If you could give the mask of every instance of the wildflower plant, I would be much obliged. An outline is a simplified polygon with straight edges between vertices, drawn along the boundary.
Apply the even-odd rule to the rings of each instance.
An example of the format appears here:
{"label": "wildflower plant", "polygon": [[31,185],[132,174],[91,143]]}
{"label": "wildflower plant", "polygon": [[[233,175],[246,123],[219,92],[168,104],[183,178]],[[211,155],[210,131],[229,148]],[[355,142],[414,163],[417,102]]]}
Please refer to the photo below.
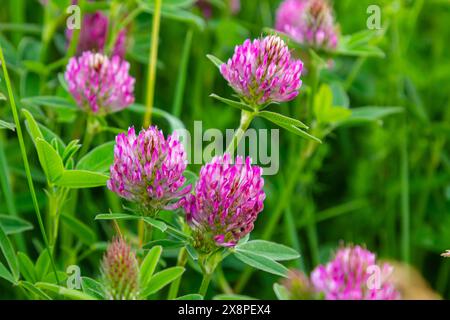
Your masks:
{"label": "wildflower plant", "polygon": [[292,58],[289,48],[281,38],[275,35],[270,35],[252,41],[248,39],[241,45],[236,46],[233,56],[225,63],[212,55],[208,55],[209,59],[218,67],[222,75],[233,89],[240,100],[238,101],[223,98],[213,94],[211,96],[231,106],[242,110],[240,125],[234,138],[226,151],[233,152],[238,145],[240,140],[254,118],[258,116],[264,118],[289,131],[301,136],[320,142],[321,141],[303,130],[309,127],[297,119],[290,118],[281,114],[263,110],[270,104],[290,101],[297,96],[302,83],[301,78],[303,64],[301,60]]}
{"label": "wildflower plant", "polygon": [[[421,268],[437,290],[431,297],[448,297],[448,250],[437,257],[449,241],[447,203],[450,196],[447,189],[448,105],[448,30],[440,27],[446,21],[440,4],[424,2],[381,4],[382,20],[370,11],[378,8],[366,1],[296,0],[260,1],[129,0],[75,0],[30,2],[3,0],[0,44],[0,297],[14,299],[188,300],[253,298],[390,300],[410,298],[396,265]],[[259,130],[257,138],[275,127],[285,129],[269,147],[258,143],[258,158],[234,153],[239,144],[247,152],[244,137],[251,137],[250,125]],[[204,121],[203,126],[221,133],[226,130],[228,148],[216,148],[219,139],[197,132],[197,122],[192,136],[177,133],[190,133],[191,121]],[[328,262],[322,259],[332,244],[346,237],[359,240],[375,251],[359,246],[340,247]],[[215,154],[203,163],[190,159],[190,148],[198,151],[209,138]],[[263,171],[265,152],[280,160],[276,176]],[[369,29],[351,34],[340,34],[344,31],[365,25]],[[380,262],[375,252],[389,256],[389,263]],[[235,122],[237,128],[231,138],[227,128]],[[422,82],[424,63],[429,74]],[[222,104],[238,110],[223,110]]]}

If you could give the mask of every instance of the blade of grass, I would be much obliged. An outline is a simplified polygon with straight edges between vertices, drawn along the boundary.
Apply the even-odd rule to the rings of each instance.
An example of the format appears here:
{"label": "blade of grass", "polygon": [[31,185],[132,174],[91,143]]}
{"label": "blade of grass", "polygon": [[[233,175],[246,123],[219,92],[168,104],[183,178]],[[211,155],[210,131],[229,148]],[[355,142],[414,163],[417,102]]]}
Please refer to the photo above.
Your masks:
{"label": "blade of grass", "polygon": [[3,71],[6,85],[8,93],[11,109],[16,127],[22,158],[30,191],[31,196],[33,201],[33,204],[37,217],[41,233],[51,261],[52,268],[54,272],[56,281],[59,283],[56,266],[53,257],[52,252],[50,249],[40,210],[35,191],[32,178],[29,164],[26,151],[21,125],[18,114],[13,93],[9,76],[6,65],[6,62],[4,58],[2,46],[0,44],[0,60],[2,64]]}
{"label": "blade of grass", "polygon": [[[286,233],[288,240],[290,243],[292,248],[299,252],[300,256],[303,256],[301,249],[295,222],[293,215],[292,210],[290,205],[288,205],[284,211],[284,222]],[[295,262],[295,266],[301,270],[305,271],[305,267],[304,264],[303,259],[296,259]]]}
{"label": "blade of grass", "polygon": [[[9,215],[14,216],[18,216],[16,207],[14,201],[14,197],[13,192],[10,181],[8,171],[8,166],[4,150],[3,140],[0,138],[0,183],[5,200],[6,205],[7,209]],[[25,244],[23,235],[24,234],[20,233],[13,236],[17,244],[20,251],[25,251]]]}
{"label": "blade of grass", "polygon": [[147,80],[146,110],[144,118],[144,127],[148,127],[150,125],[151,121],[152,110],[154,102],[154,97],[156,81],[156,69],[158,53],[159,32],[160,26],[161,8],[162,4],[162,0],[155,0],[155,7],[153,15],[152,33],[151,40],[151,48],[149,58]]}
{"label": "blade of grass", "polygon": [[187,31],[184,45],[180,63],[177,85],[176,86],[175,97],[172,109],[172,114],[179,118],[181,114],[183,98],[184,94],[187,75],[187,70],[190,52],[192,42],[193,32],[192,28]]}

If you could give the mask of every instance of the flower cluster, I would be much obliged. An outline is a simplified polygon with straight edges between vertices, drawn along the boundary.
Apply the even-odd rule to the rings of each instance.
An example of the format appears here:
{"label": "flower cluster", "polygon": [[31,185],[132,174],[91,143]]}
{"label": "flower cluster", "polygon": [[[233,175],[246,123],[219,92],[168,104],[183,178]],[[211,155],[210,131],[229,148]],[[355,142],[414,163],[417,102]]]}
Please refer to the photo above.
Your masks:
{"label": "flower cluster", "polygon": [[119,56],[114,56],[111,59],[99,53],[95,53],[88,51],[79,56],[71,58],[67,66],[65,74],[65,78],[67,82],[69,91],[82,109],[95,114],[104,114],[118,111],[125,108],[134,102],[134,87],[135,79],[129,75],[129,70],[130,66],[128,62],[121,60]]}
{"label": "flower cluster", "polygon": [[262,177],[262,168],[251,165],[250,157],[244,161],[240,156],[236,157],[235,164],[231,163],[230,155],[226,153],[223,157],[216,157],[209,163],[201,168],[198,182],[195,187],[195,194],[186,196],[183,204],[186,214],[186,218],[193,231],[194,239],[194,247],[204,252],[209,252],[216,246],[230,247],[235,246],[240,239],[252,231],[257,216],[262,211],[265,194],[263,190],[264,181]]}
{"label": "flower cluster", "polygon": [[389,279],[392,272],[392,268],[389,264],[377,265],[375,254],[359,246],[350,246],[338,250],[333,260],[327,264],[318,266],[311,274],[311,281],[316,291],[324,294],[326,300],[393,300],[399,298],[399,294],[394,285]]}
{"label": "flower cluster", "polygon": [[106,254],[105,254],[101,265],[103,280],[107,297],[111,300],[137,300],[139,293],[139,269],[138,262],[133,251],[132,253],[131,248],[122,238],[118,237],[108,246]]}
{"label": "flower cluster", "polygon": [[236,46],[234,54],[227,62],[221,65],[220,70],[224,78],[228,81],[230,85],[245,102],[253,106],[258,106],[273,102],[282,102],[292,100],[298,95],[298,91],[301,86],[302,82],[300,78],[303,67],[302,61],[292,59],[289,49],[282,39],[277,36],[268,36],[261,39],[255,39],[253,42],[247,39],[242,45]]}
{"label": "flower cluster", "polygon": [[[84,51],[91,51],[103,53],[105,48],[108,32],[109,21],[108,17],[98,10],[97,12],[89,13],[83,16],[82,24],[81,25],[77,47],[77,55],[81,55]],[[113,56],[118,55],[123,59],[125,55],[126,47],[126,31],[122,29],[119,33],[113,48]],[[66,29],[66,36],[68,45],[72,40],[73,34],[73,30],[69,29]],[[72,2],[76,4],[77,0]]]}
{"label": "flower cluster", "polygon": [[153,215],[160,209],[176,205],[173,201],[183,196],[190,191],[190,186],[182,188],[186,180],[183,174],[187,165],[186,154],[183,146],[176,134],[170,135],[165,139],[163,132],[152,126],[136,135],[134,127],[129,128],[128,133],[119,134],[116,138],[116,143],[114,151],[114,162],[110,169],[110,178],[107,183],[108,188],[122,197],[139,204],[145,215]]}
{"label": "flower cluster", "polygon": [[302,44],[306,44],[318,48],[332,49],[336,48],[338,40],[337,30],[334,24],[334,19],[332,11],[326,0],[285,0],[279,7],[277,12],[275,28],[279,31],[286,33],[295,41]]}

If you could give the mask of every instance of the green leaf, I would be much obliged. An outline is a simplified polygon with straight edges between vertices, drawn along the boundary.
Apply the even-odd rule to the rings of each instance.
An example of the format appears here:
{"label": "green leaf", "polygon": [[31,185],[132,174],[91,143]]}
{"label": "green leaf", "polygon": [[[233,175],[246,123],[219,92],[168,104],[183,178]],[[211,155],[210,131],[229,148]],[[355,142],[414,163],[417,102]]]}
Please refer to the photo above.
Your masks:
{"label": "green leaf", "polygon": [[13,276],[7,268],[0,262],[0,278],[2,278],[8,281],[13,284],[16,284],[16,281]]}
{"label": "green leaf", "polygon": [[96,187],[105,186],[109,176],[100,173],[83,170],[65,170],[58,180],[55,183],[57,186],[71,188],[91,188]]}
{"label": "green leaf", "polygon": [[15,251],[2,226],[0,224],[0,248],[7,263],[9,267],[9,271],[11,272],[15,283],[19,278],[19,266],[17,258],[15,254]]}
{"label": "green leaf", "polygon": [[[193,25],[197,27],[198,29],[203,30],[205,27],[205,21],[199,16],[189,11],[180,9],[180,6],[174,5],[165,5],[163,0],[163,4],[161,10],[161,16],[166,19],[183,22],[184,23]],[[142,2],[142,6],[146,12],[153,13],[154,11],[154,6],[153,2],[148,3],[146,2]],[[174,0],[170,0],[171,3]]]}
{"label": "green leaf", "polygon": [[31,230],[33,229],[33,225],[27,221],[23,219],[13,216],[0,214],[0,224],[3,228],[5,232],[7,235],[24,232],[24,231]]}
{"label": "green leaf", "polygon": [[101,300],[105,299],[104,294],[104,288],[102,284],[93,279],[86,277],[82,277],[81,285],[82,285],[83,292],[84,292],[89,295]]}
{"label": "green leaf", "polygon": [[76,168],[82,170],[87,170],[97,172],[108,172],[114,160],[114,150],[115,142],[111,141],[101,145],[97,147],[92,150],[81,159],[79,161]]}
{"label": "green leaf", "polygon": [[196,251],[191,245],[187,245],[186,248],[186,250],[191,258],[195,261],[198,260],[198,255]]}
{"label": "green leaf", "polygon": [[244,295],[232,294],[220,294],[213,297],[213,300],[256,300],[258,299],[248,296]]}
{"label": "green leaf", "polygon": [[370,122],[379,122],[383,118],[387,116],[400,113],[405,110],[401,107],[385,107],[365,106],[367,107],[362,107],[351,109],[352,113],[350,117],[344,121],[341,122],[340,125],[349,125],[362,124]]}
{"label": "green leaf", "polygon": [[24,98],[20,101],[25,105],[30,105],[46,106],[59,109],[69,109],[75,111],[79,110],[75,104],[66,98],[54,96],[37,96],[33,97],[30,97]]}
{"label": "green leaf", "polygon": [[163,221],[154,219],[149,217],[143,217],[142,219],[147,223],[163,232],[165,232],[167,229],[167,225]]}
{"label": "green leaf", "polygon": [[178,240],[164,239],[160,239],[152,241],[149,242],[144,245],[143,246],[144,249],[148,249],[158,245],[164,248],[168,248],[173,249],[183,247],[186,243],[186,242]]}
{"label": "green leaf", "polygon": [[220,70],[221,65],[225,63],[223,62],[218,58],[213,55],[209,54],[206,55],[209,60]]}
{"label": "green leaf", "polygon": [[35,145],[36,145],[36,140],[39,138],[44,139],[44,137],[40,129],[38,124],[35,120],[31,113],[27,110],[26,109],[22,109],[22,113],[23,113],[26,119],[25,123],[29,133]]}
{"label": "green leaf", "polygon": [[24,253],[20,252],[18,252],[17,256],[21,273],[25,280],[30,281],[28,282],[34,283],[38,280],[37,279],[35,268],[33,263],[29,257]]}
{"label": "green leaf", "polygon": [[40,289],[36,287],[33,283],[26,281],[22,281],[18,284],[33,295],[40,298],[40,299],[47,300],[52,300],[50,296],[49,296],[44,292]]}
{"label": "green leaf", "polygon": [[319,90],[314,98],[314,113],[319,123],[333,123],[345,120],[351,116],[351,110],[347,108],[333,105],[333,97],[334,99],[332,88],[326,84],[322,84]]}
{"label": "green leaf", "polygon": [[235,257],[244,263],[249,265],[255,268],[283,277],[287,277],[288,269],[279,263],[271,259],[255,254],[248,252],[244,252],[238,251],[234,253]]}
{"label": "green leaf", "polygon": [[95,232],[85,224],[76,218],[76,217],[65,214],[61,214],[61,218],[63,222],[68,228],[76,237],[79,240],[83,243],[87,245],[91,245],[96,242],[97,238]]}
{"label": "green leaf", "polygon": [[366,57],[376,57],[381,58],[385,57],[384,52],[373,44],[371,43],[373,39],[377,37],[378,33],[372,30],[364,30],[350,35],[342,36],[334,53],[341,55],[353,56]]}
{"label": "green leaf", "polygon": [[42,280],[47,274],[49,270],[50,266],[50,258],[47,249],[46,249],[41,252],[41,253],[35,265],[35,267],[36,275],[38,280]]}
{"label": "green leaf", "polygon": [[120,213],[103,213],[105,214],[100,214],[96,215],[95,220],[134,220],[141,219],[141,216],[135,215],[126,214]]}
{"label": "green leaf", "polygon": [[36,140],[36,146],[38,153],[39,160],[49,182],[50,183],[54,183],[62,176],[64,172],[64,168],[63,163],[61,158],[54,148],[46,141],[43,139],[38,137]]}
{"label": "green leaf", "polygon": [[72,289],[70,289],[57,285],[49,283],[41,282],[37,283],[36,282],[36,287],[53,292],[60,295],[72,300],[97,300],[96,298],[83,292]]}
{"label": "green leaf", "polygon": [[0,119],[0,129],[8,129],[14,131],[15,129],[15,125],[12,123],[7,122]]}
{"label": "green leaf", "polygon": [[301,137],[315,141],[319,143],[322,143],[322,141],[318,138],[302,130],[297,127],[292,125],[278,124],[277,125],[287,130],[288,131],[293,133]]}
{"label": "green leaf", "polygon": [[140,267],[140,280],[143,287],[147,287],[152,277],[162,253],[162,247],[160,246],[156,246],[149,250],[149,251],[145,258]]}
{"label": "green leaf", "polygon": [[274,291],[276,296],[277,296],[278,300],[289,300],[289,293],[287,289],[283,286],[277,283],[274,283],[273,288]]}
{"label": "green leaf", "polygon": [[175,300],[204,300],[204,297],[202,295],[198,294],[186,294],[188,295],[181,296],[176,298]]}
{"label": "green leaf", "polygon": [[247,252],[265,257],[272,260],[279,261],[291,260],[299,258],[301,256],[295,250],[288,247],[287,246],[272,242],[263,240],[253,240],[248,242],[241,245],[236,246],[235,249],[238,252]]}
{"label": "green leaf", "polygon": [[289,126],[290,125],[295,126],[299,128],[308,129],[308,126],[296,119],[291,118],[278,113],[267,111],[262,111],[258,113],[258,116],[260,116],[276,124],[281,124]]}
{"label": "green leaf", "polygon": [[210,98],[211,97],[220,101],[234,108],[251,112],[255,111],[251,107],[242,102],[232,100],[221,97],[215,94],[210,94]]}
{"label": "green leaf", "polygon": [[165,286],[169,284],[181,276],[185,272],[185,268],[177,266],[176,267],[172,267],[159,272],[154,275],[151,279],[148,284],[144,289],[142,294],[144,298],[148,296],[157,292]]}

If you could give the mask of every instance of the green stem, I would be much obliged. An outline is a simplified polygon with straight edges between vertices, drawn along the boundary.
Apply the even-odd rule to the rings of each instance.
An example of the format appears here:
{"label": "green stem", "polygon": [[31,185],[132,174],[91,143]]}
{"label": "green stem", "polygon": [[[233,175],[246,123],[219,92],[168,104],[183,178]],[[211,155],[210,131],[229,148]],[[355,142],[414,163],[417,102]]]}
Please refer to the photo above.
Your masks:
{"label": "green stem", "polygon": [[[14,200],[12,187],[9,175],[8,165],[4,150],[3,140],[0,136],[0,183],[7,209],[9,215],[18,217],[18,215]],[[14,239],[15,239],[20,251],[25,251],[26,249],[23,233],[19,233],[14,235]]]}
{"label": "green stem", "polygon": [[253,111],[253,113],[248,111],[242,110],[240,124],[239,128],[236,130],[232,140],[228,146],[226,150],[226,152],[231,154],[233,155],[235,150],[238,146],[243,136],[257,113]]}
{"label": "green stem", "polygon": [[[175,299],[178,295],[178,293],[181,281],[181,276],[171,283],[167,299],[171,300]],[[184,247],[180,249],[177,261],[177,266],[183,267],[186,265],[188,258],[187,254],[187,250]]]}
{"label": "green stem", "polygon": [[221,288],[224,293],[229,294],[233,294],[233,291],[228,282],[223,271],[223,269],[221,265],[218,265],[217,268],[216,273],[217,279]]}
{"label": "green stem", "polygon": [[198,294],[203,295],[201,296],[205,297],[211,280],[212,274],[209,274],[205,272],[204,274],[203,272],[203,276],[200,288],[199,289]]}
{"label": "green stem", "polygon": [[40,211],[34,187],[30,169],[25,146],[23,136],[21,125],[19,118],[11,85],[10,80],[5,61],[2,47],[0,44],[0,58],[2,65],[9,98],[11,109],[16,127],[22,158],[24,165],[26,176],[32,198],[33,204],[35,210],[39,225],[46,248],[48,252],[57,283],[59,283],[56,266],[53,257],[52,251],[50,248],[44,225]]}
{"label": "green stem", "polygon": [[81,149],[78,155],[78,159],[81,159],[88,151],[96,133],[97,133],[96,127],[96,121],[94,117],[90,115],[89,114],[86,120],[86,129],[84,133]]}
{"label": "green stem", "polygon": [[403,138],[401,144],[401,154],[400,158],[401,172],[401,236],[402,258],[404,262],[409,263],[410,261],[410,218],[409,195],[409,168],[408,164],[409,160],[408,153],[408,139],[407,122],[405,117],[404,123],[404,127]]}
{"label": "green stem", "polygon": [[183,50],[181,58],[177,84],[176,86],[175,97],[172,109],[172,114],[177,117],[180,117],[181,114],[183,98],[185,90],[185,86],[187,77],[187,70],[192,41],[193,34],[193,30],[191,27],[186,34]]}
{"label": "green stem", "polygon": [[161,8],[162,4],[162,0],[155,0],[155,6],[153,16],[153,20],[151,42],[151,51],[149,57],[148,67],[147,82],[146,109],[146,112],[144,118],[144,127],[148,127],[151,123],[151,118],[154,101],[154,97],[156,81],[156,69],[158,53],[158,45],[160,24]]}

